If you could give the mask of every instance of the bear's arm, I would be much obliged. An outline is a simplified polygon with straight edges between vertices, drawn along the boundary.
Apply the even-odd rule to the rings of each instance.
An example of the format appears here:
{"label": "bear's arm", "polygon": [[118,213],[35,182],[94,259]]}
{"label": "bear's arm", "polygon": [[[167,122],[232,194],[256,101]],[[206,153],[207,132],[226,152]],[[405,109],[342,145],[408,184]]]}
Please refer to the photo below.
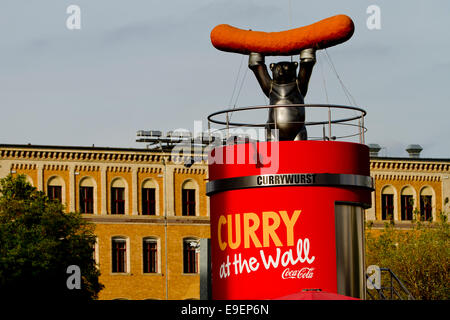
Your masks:
{"label": "bear's arm", "polygon": [[315,62],[301,62],[300,65],[300,69],[298,74],[298,78],[299,88],[302,95],[304,98],[306,95],[308,90],[308,86],[309,82]]}
{"label": "bear's arm", "polygon": [[310,49],[305,49],[301,51],[300,56],[300,67],[298,75],[298,79],[299,87],[301,93],[304,98],[307,93],[309,81],[312,73],[312,71],[316,61],[315,49],[309,48]]}
{"label": "bear's arm", "polygon": [[249,56],[249,67],[253,72],[258,81],[258,82],[264,93],[268,98],[270,93],[272,80],[268,72],[267,67],[264,62],[264,56],[258,53],[251,53]]}

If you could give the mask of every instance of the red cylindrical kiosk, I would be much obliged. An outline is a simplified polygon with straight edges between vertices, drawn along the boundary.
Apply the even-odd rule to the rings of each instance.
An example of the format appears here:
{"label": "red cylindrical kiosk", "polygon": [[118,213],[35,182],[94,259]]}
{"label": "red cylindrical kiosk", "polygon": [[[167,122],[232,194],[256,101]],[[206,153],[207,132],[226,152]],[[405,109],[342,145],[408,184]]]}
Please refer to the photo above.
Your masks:
{"label": "red cylindrical kiosk", "polygon": [[301,291],[303,289],[319,289],[364,299],[365,291],[363,233],[363,208],[370,206],[372,183],[369,172],[369,151],[367,146],[358,143],[327,141],[279,141],[273,142],[254,142],[221,146],[211,150],[209,157],[209,180],[206,193],[210,196],[211,227],[212,299],[272,299]]}

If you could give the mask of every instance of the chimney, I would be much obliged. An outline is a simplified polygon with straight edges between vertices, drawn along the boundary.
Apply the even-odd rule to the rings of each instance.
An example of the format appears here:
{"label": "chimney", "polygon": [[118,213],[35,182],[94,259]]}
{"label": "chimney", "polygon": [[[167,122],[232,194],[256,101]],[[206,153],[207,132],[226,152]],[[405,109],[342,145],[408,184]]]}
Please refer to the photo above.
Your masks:
{"label": "chimney", "polygon": [[420,153],[423,149],[420,145],[416,144],[411,144],[407,146],[406,150],[409,154],[409,157],[412,158],[420,158]]}
{"label": "chimney", "polygon": [[381,149],[380,145],[378,144],[368,144],[370,157],[376,157],[380,156],[378,154]]}

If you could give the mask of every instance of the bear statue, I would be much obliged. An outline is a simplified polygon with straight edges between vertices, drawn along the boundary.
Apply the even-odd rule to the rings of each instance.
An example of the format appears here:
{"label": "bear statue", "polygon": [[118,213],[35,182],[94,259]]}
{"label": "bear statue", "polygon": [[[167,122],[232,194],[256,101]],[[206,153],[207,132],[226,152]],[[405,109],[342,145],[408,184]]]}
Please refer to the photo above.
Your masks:
{"label": "bear statue", "polygon": [[[300,52],[300,69],[297,76],[298,62],[285,62],[271,63],[270,68],[272,72],[272,79],[270,76],[265,65],[264,56],[259,53],[250,53],[249,58],[249,67],[255,75],[264,93],[270,99],[270,105],[304,104],[304,98],[307,92],[309,81],[315,61],[315,49],[305,49]],[[286,141],[299,140],[307,140],[307,133],[305,125],[305,107],[279,107],[275,108],[270,108],[268,120],[266,125],[267,141],[274,140]],[[278,129],[278,137],[274,137],[274,129]]]}

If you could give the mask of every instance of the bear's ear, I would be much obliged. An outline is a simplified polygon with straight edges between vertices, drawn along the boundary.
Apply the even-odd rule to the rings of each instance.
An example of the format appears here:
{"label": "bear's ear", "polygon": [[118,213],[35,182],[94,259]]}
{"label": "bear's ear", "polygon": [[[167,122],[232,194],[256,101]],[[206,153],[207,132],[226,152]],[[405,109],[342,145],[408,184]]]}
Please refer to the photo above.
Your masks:
{"label": "bear's ear", "polygon": [[270,65],[270,70],[274,70],[273,69],[275,65],[276,64],[272,63]]}

